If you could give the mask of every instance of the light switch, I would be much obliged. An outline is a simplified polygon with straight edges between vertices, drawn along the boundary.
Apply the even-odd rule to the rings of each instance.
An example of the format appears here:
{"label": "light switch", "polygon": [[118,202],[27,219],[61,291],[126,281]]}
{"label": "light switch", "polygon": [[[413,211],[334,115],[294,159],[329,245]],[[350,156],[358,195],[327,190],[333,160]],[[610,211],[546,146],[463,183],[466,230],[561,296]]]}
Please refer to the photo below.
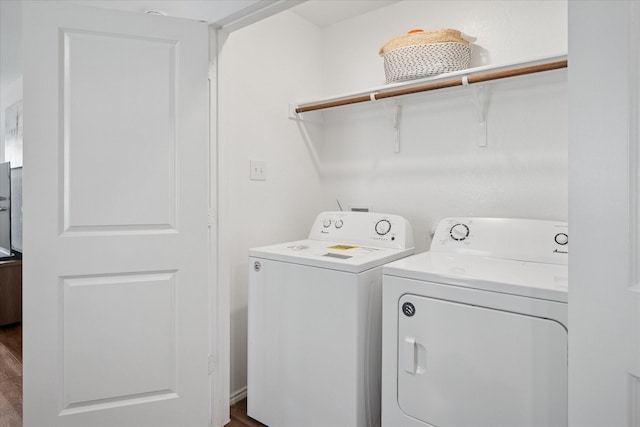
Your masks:
{"label": "light switch", "polygon": [[266,162],[261,160],[250,160],[250,180],[261,181],[266,181]]}

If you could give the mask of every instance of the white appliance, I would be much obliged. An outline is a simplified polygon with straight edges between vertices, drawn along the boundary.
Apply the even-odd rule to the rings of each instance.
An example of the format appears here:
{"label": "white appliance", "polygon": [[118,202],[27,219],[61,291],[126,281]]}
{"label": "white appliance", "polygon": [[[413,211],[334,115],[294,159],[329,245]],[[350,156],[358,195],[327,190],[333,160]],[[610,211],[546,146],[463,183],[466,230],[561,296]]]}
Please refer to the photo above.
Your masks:
{"label": "white appliance", "polygon": [[403,218],[395,215],[363,212],[324,212],[317,217],[306,240],[297,241],[249,250],[248,341],[248,415],[272,427],[346,427],[375,426],[380,424],[381,300],[382,264],[413,254],[413,237],[411,225]]}
{"label": "white appliance", "polygon": [[567,305],[568,277],[567,271],[568,235],[567,223],[535,220],[482,218],[448,218],[439,222],[429,251],[388,264],[383,269],[382,425],[388,427],[436,426],[441,427],[551,427],[567,425]]}

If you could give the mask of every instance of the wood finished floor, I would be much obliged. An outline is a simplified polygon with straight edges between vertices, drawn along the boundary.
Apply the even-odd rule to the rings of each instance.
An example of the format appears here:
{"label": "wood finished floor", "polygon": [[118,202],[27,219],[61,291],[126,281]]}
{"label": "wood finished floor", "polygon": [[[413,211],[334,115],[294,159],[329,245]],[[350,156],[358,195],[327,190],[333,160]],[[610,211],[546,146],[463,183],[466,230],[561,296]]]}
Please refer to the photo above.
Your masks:
{"label": "wood finished floor", "polygon": [[[0,427],[22,427],[22,401],[23,397],[22,384],[22,328],[20,324],[0,326]],[[267,427],[247,415],[247,400],[243,399],[230,407],[230,415],[231,421],[224,427]]]}
{"label": "wood finished floor", "polygon": [[230,406],[230,415],[231,421],[224,427],[266,427],[265,425],[251,418],[247,414],[247,399],[245,398],[237,403]]}
{"label": "wood finished floor", "polygon": [[22,427],[22,328],[20,324],[0,327],[0,427]]}

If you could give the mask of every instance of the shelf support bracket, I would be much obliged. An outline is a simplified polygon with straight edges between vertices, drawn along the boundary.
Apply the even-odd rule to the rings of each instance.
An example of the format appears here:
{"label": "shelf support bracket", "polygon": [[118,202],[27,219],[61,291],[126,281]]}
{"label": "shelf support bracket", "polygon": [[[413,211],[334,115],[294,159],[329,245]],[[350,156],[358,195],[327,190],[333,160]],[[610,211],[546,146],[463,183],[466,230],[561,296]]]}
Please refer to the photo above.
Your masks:
{"label": "shelf support bracket", "polygon": [[[393,110],[391,114],[393,133],[392,148],[393,146],[394,153],[400,153],[400,126],[401,106],[398,100],[394,98],[393,103]],[[385,110],[389,115],[386,103],[385,105]]]}
{"label": "shelf support bracket", "polygon": [[479,85],[469,86],[467,76],[463,76],[462,80],[463,86],[468,86],[470,87],[476,110],[478,122],[477,137],[477,143],[478,147],[487,147],[487,127],[486,118],[487,102],[486,89],[485,85]]}
{"label": "shelf support bracket", "polygon": [[298,121],[302,121],[303,120],[302,115],[301,113],[297,113],[296,109],[298,108],[298,105],[294,104],[289,104],[288,109],[288,115],[289,119]]}

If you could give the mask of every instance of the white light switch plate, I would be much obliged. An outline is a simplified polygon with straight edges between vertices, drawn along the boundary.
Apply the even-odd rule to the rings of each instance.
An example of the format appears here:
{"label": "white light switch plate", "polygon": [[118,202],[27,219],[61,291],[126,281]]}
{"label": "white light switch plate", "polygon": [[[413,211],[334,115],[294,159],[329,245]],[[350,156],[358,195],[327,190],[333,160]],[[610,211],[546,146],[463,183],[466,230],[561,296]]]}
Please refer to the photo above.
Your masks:
{"label": "white light switch plate", "polygon": [[266,162],[261,160],[250,160],[250,180],[261,181],[266,180]]}

